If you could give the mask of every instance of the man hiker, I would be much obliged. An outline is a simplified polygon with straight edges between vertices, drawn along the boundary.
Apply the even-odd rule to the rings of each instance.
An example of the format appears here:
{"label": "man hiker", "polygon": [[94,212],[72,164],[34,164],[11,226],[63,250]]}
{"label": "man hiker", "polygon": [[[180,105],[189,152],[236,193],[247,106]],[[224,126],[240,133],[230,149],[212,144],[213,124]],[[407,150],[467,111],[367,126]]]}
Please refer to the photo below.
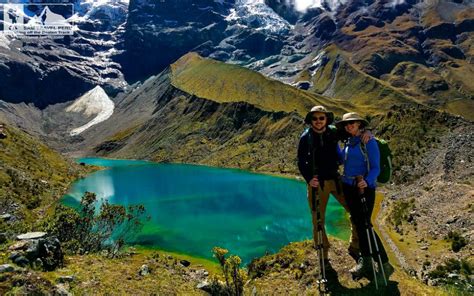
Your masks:
{"label": "man hiker", "polygon": [[[314,106],[307,114],[305,118],[305,123],[311,126],[301,136],[298,147],[298,167],[300,172],[308,184],[308,200],[312,215],[313,231],[313,237],[316,249],[318,246],[318,214],[315,203],[316,199],[312,196],[315,190],[318,199],[320,219],[319,219],[322,226],[322,248],[325,266],[329,266],[328,254],[329,244],[324,225],[325,219],[325,214],[330,193],[332,194],[345,209],[348,213],[349,211],[342,191],[342,187],[338,170],[339,166],[343,161],[343,155],[337,141],[345,139],[345,134],[338,133],[336,129],[329,126],[334,121],[334,116],[332,112],[328,112],[324,106]],[[349,249],[349,253],[357,262],[359,255],[359,246],[357,233],[351,219],[351,237]],[[371,133],[367,132],[364,139],[367,140],[371,137]]]}

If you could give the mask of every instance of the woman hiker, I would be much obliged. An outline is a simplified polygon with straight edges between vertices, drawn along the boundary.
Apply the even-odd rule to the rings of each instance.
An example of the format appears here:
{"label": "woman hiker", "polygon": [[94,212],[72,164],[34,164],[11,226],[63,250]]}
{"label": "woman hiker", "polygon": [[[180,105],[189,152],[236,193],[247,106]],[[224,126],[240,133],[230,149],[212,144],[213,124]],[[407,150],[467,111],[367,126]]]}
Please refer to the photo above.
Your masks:
{"label": "woman hiker", "polygon": [[[337,133],[337,130],[328,126],[332,123],[334,117],[332,112],[328,112],[324,106],[314,106],[307,114],[305,118],[305,123],[311,126],[301,136],[298,147],[298,167],[300,172],[308,184],[308,200],[312,215],[313,232],[313,236],[315,247],[318,247],[318,238],[317,213],[312,195],[312,187],[318,191],[321,218],[323,243],[323,257],[325,261],[325,266],[329,267],[328,254],[329,244],[324,225],[325,220],[325,216],[329,195],[332,194],[345,209],[349,211],[344,198],[338,170],[340,164],[342,164],[342,153],[337,142],[345,137],[345,133]],[[358,240],[355,228],[351,225],[352,234],[350,243],[349,252],[353,258],[357,261],[359,252]],[[372,135],[367,133],[367,141]]]}
{"label": "woman hiker", "polygon": [[[355,112],[344,114],[342,120],[336,123],[337,130],[347,132],[350,136],[345,145],[343,152],[344,160],[342,182],[343,191],[348,208],[359,239],[360,252],[362,256],[356,266],[350,270],[354,278],[366,277],[370,277],[372,270],[372,261],[370,256],[371,252],[369,248],[368,236],[366,230],[366,217],[371,217],[375,201],[376,181],[380,171],[380,153],[375,138],[370,139],[366,144],[361,143],[361,135],[368,122]],[[388,258],[385,250],[377,234],[374,232],[383,266],[387,273],[391,267],[388,263]],[[378,258],[373,241],[373,237],[371,235],[372,247],[372,252],[375,262],[378,262]],[[367,208],[367,212],[365,214],[360,194],[363,193],[365,197]]]}

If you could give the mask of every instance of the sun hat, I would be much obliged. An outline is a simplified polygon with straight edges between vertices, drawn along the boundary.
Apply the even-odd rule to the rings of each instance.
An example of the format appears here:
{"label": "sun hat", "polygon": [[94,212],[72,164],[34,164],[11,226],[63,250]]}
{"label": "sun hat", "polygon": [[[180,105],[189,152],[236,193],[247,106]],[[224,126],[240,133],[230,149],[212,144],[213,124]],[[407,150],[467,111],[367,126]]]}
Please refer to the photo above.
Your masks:
{"label": "sun hat", "polygon": [[344,126],[345,122],[354,121],[360,121],[361,123],[361,127],[365,127],[368,125],[368,121],[358,114],[359,113],[353,112],[348,112],[350,113],[345,113],[340,121],[336,122],[336,127],[340,129],[342,129]]}
{"label": "sun hat", "polygon": [[311,109],[307,114],[305,118],[305,123],[307,124],[311,124],[312,119],[312,115],[317,112],[326,114],[327,120],[326,125],[328,125],[332,123],[334,119],[334,115],[332,112],[328,112],[326,108],[323,106],[315,106],[311,108]]}

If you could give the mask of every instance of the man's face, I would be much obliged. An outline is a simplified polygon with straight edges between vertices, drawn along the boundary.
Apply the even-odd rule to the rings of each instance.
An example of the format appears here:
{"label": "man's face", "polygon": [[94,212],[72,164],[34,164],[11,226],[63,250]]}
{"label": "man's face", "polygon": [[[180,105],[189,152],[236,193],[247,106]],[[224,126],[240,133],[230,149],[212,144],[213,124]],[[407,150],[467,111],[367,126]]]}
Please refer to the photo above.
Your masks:
{"label": "man's face", "polygon": [[318,132],[318,131],[322,131],[325,129],[327,120],[326,114],[321,112],[316,112],[312,114],[311,124],[313,129]]}

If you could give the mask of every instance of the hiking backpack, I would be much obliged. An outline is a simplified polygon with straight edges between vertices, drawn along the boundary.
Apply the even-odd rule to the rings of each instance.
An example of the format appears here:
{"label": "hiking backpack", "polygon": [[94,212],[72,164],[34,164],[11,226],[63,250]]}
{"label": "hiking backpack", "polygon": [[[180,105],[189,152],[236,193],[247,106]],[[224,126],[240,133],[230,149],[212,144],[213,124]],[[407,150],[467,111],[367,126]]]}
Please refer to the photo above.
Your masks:
{"label": "hiking backpack", "polygon": [[[375,138],[380,152],[380,172],[377,178],[377,182],[382,183],[386,183],[390,181],[393,169],[392,168],[392,154],[388,142],[382,139]],[[361,148],[366,160],[367,164],[368,172],[370,169],[370,165],[368,159],[367,151],[364,143],[361,141]]]}

